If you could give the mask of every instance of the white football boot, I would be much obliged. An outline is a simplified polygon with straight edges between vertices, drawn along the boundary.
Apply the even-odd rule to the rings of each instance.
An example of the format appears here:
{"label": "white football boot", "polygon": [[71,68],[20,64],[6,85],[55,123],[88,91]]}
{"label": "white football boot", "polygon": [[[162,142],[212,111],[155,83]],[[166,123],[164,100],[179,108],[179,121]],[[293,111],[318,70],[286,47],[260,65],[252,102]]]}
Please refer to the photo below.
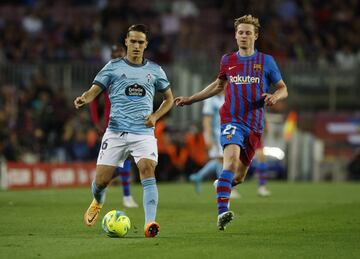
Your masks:
{"label": "white football boot", "polygon": [[129,196],[124,196],[123,199],[123,203],[124,207],[129,208],[137,208],[139,207],[137,203],[135,201],[131,195]]}

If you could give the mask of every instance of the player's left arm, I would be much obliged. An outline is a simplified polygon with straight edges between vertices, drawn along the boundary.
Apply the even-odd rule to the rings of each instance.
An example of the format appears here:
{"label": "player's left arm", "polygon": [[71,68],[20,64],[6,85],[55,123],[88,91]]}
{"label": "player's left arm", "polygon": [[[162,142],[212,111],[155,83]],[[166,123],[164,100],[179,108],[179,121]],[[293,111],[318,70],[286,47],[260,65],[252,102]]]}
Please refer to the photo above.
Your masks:
{"label": "player's left arm", "polygon": [[145,125],[148,127],[154,127],[156,123],[157,119],[158,120],[164,115],[171,109],[173,105],[174,99],[171,89],[172,88],[168,88],[165,92],[161,93],[163,94],[163,101],[157,110],[153,113],[145,117]]}
{"label": "player's left arm", "polygon": [[265,93],[261,96],[265,97],[264,102],[266,106],[271,106],[275,104],[279,101],[283,99],[287,98],[288,94],[287,87],[284,81],[282,79],[276,83],[275,86],[277,89],[273,94],[267,93]]}

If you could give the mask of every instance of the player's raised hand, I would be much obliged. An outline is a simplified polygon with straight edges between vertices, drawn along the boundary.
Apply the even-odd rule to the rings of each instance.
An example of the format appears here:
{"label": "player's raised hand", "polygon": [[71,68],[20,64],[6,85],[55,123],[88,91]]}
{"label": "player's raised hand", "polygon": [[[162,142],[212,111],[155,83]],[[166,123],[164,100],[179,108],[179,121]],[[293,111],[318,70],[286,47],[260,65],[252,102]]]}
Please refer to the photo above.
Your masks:
{"label": "player's raised hand", "polygon": [[261,95],[266,98],[264,100],[265,106],[271,106],[277,103],[278,99],[276,95],[274,94],[265,93]]}
{"label": "player's raised hand", "polygon": [[74,105],[76,109],[78,109],[83,106],[86,102],[85,103],[85,98],[84,96],[81,96],[77,97],[74,101]]}
{"label": "player's raised hand", "polygon": [[181,97],[176,97],[174,100],[174,102],[176,105],[177,106],[191,105],[192,103],[190,99],[190,97],[186,97],[180,96]]}

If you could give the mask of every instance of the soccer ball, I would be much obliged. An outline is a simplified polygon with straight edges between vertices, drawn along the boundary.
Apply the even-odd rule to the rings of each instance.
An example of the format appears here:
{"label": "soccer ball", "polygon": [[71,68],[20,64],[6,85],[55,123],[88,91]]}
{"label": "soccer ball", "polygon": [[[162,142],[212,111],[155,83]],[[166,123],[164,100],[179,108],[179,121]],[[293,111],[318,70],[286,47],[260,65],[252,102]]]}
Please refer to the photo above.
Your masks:
{"label": "soccer ball", "polygon": [[130,219],[126,216],[124,212],[116,210],[111,210],[103,217],[102,222],[102,228],[109,237],[123,237],[127,234],[131,227]]}

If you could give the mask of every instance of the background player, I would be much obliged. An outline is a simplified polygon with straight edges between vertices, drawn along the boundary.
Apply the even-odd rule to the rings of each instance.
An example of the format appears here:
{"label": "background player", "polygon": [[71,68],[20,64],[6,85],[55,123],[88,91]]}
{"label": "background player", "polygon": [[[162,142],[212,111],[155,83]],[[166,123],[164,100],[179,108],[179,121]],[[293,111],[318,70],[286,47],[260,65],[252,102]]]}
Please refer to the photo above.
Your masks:
{"label": "background player", "polygon": [[[169,82],[161,67],[143,57],[144,51],[148,44],[148,31],[146,25],[138,24],[129,27],[125,41],[127,49],[126,57],[109,61],[97,75],[90,89],[74,100],[75,107],[79,108],[90,102],[104,90],[108,90],[111,106],[109,124],[103,137],[96,168],[96,177],[92,184],[92,191],[94,198],[84,216],[85,225],[94,226],[105,200],[105,190],[112,179],[114,170],[125,161],[128,155],[132,155],[138,167],[143,188],[143,202],[145,217],[144,233],[146,237],[153,237],[158,234],[160,227],[155,220],[158,201],[158,193],[154,171],[157,163],[158,155],[156,140],[154,136],[154,128],[156,121],[169,111],[173,104],[173,97]],[[157,110],[153,113],[153,103],[155,91],[163,92],[163,102]]]}
{"label": "background player", "polygon": [[265,115],[264,118],[264,130],[263,135],[259,144],[255,152],[254,158],[251,163],[250,167],[253,169],[254,175],[254,176],[258,178],[258,187],[257,192],[260,197],[267,197],[271,195],[271,193],[267,188],[267,182],[268,172],[269,168],[267,159],[264,153],[264,139],[266,134],[268,130],[268,125]]}
{"label": "background player", "polygon": [[[224,102],[224,93],[222,92],[217,95],[205,100],[202,112],[203,114],[203,127],[204,137],[208,150],[208,155],[210,160],[206,163],[204,167],[194,174],[190,175],[190,180],[195,183],[195,191],[200,194],[201,188],[201,184],[204,178],[215,172],[218,178],[222,170],[223,158],[223,151],[220,142],[220,118],[219,111]],[[239,198],[240,195],[238,193],[234,188],[231,194],[231,198]]]}
{"label": "background player", "polygon": [[[224,230],[226,226],[233,218],[235,214],[228,207],[231,188],[236,185],[243,182],[246,176],[249,165],[254,155],[256,149],[260,141],[264,126],[264,105],[270,106],[287,97],[287,88],[282,78],[279,70],[272,56],[257,51],[254,46],[258,36],[260,25],[258,19],[250,15],[246,15],[239,18],[235,19],[234,25],[235,29],[235,37],[238,47],[238,51],[227,54],[222,57],[220,67],[220,72],[217,79],[201,91],[189,97],[178,97],[174,99],[177,106],[190,105],[195,102],[201,101],[219,93],[226,88],[225,95],[225,102],[220,111],[221,121],[221,143],[224,149],[224,157],[223,170],[218,180],[217,191],[218,218],[217,223],[219,230]],[[268,88],[271,84],[275,85],[277,89],[273,94],[268,93]]]}
{"label": "background player", "polygon": [[[108,125],[110,113],[110,109],[111,103],[107,91],[103,91],[102,95],[98,95],[89,105],[90,108],[91,118],[98,132],[102,137]],[[131,195],[130,190],[130,182],[131,164],[131,160],[127,159],[122,167],[117,167],[114,172],[114,177],[120,175],[122,185],[123,193],[123,203],[124,207],[131,208],[136,208],[139,206],[135,201]],[[126,53],[124,47],[119,44],[114,44],[111,48],[111,58],[113,59],[120,58],[124,57]],[[99,103],[100,96],[103,96],[104,103],[103,104],[103,111],[102,118],[100,118],[98,113]],[[101,122],[103,119],[103,125]]]}
{"label": "background player", "polygon": [[267,197],[271,195],[271,192],[267,189],[266,184],[267,186],[267,173],[269,169],[268,166],[265,154],[263,148],[264,148],[262,144],[260,144],[260,146],[256,149],[255,153],[255,157],[253,161],[252,161],[254,169],[255,176],[258,178],[258,195],[261,197]]}

